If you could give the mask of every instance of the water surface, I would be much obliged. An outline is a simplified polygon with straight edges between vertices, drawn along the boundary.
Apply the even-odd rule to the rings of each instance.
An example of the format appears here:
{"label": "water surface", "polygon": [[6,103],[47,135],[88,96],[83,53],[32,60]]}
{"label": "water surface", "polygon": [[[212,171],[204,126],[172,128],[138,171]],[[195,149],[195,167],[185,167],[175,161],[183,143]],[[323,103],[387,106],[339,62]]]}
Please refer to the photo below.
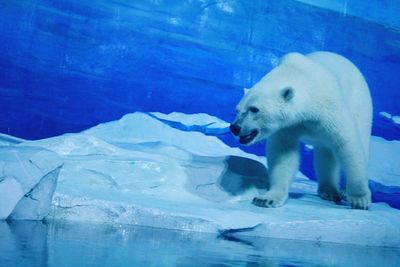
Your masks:
{"label": "water surface", "polygon": [[59,223],[53,222],[0,222],[0,267],[52,266],[56,267],[69,266],[75,267],[84,266],[105,266],[109,267],[120,266],[375,266],[400,266],[400,250],[388,248],[377,248],[314,242],[258,238],[253,238],[246,240],[231,239],[211,234],[207,234],[133,226]]}

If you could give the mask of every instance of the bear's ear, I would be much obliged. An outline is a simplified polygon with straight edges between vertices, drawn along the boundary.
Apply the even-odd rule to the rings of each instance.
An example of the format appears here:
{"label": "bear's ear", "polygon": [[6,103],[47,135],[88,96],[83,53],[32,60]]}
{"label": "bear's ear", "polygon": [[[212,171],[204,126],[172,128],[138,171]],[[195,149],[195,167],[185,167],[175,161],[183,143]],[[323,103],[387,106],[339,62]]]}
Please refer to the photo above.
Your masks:
{"label": "bear's ear", "polygon": [[281,91],[281,96],[284,100],[286,102],[290,101],[294,96],[294,89],[291,87],[290,86],[283,88]]}
{"label": "bear's ear", "polygon": [[283,63],[290,64],[300,65],[305,62],[303,61],[307,59],[306,58],[303,54],[295,52],[291,52],[293,53],[289,53],[282,57],[281,62],[282,65]]}
{"label": "bear's ear", "polygon": [[244,95],[246,95],[248,92],[249,91],[251,90],[247,88],[243,88]]}

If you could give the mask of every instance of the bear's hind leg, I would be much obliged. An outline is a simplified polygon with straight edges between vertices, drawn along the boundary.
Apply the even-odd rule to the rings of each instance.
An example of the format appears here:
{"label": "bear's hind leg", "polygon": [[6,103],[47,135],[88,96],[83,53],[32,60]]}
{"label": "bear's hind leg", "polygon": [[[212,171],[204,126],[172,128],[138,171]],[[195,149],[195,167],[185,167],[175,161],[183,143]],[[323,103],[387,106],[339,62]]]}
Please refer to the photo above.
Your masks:
{"label": "bear's hind leg", "polygon": [[314,167],[317,178],[319,182],[318,193],[321,198],[327,200],[337,202],[341,201],[341,195],[338,189],[339,180],[340,176],[340,170],[339,163],[333,154],[329,149],[325,148],[315,148],[314,153]]}

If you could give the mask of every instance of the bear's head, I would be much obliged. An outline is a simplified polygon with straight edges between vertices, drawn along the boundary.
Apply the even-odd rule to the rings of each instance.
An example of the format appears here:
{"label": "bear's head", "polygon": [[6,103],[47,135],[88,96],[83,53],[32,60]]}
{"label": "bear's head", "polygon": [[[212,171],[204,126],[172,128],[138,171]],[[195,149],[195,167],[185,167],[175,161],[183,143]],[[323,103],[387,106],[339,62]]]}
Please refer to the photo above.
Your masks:
{"label": "bear's head", "polygon": [[305,73],[303,63],[307,64],[308,59],[303,55],[296,53],[291,53],[284,57],[279,65],[264,77],[250,89],[245,89],[245,94],[239,103],[236,108],[236,117],[230,127],[233,134],[238,137],[241,144],[249,145],[266,138],[280,129],[298,124],[305,118],[303,116],[309,95],[309,79]]}

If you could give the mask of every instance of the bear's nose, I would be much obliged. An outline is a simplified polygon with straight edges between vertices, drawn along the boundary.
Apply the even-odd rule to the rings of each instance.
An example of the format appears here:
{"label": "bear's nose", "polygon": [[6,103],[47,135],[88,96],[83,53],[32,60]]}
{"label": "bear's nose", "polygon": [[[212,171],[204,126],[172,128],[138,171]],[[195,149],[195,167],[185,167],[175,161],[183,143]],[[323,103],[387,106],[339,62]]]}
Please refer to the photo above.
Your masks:
{"label": "bear's nose", "polygon": [[236,135],[236,136],[240,133],[241,127],[236,124],[231,124],[230,127],[231,132],[235,135]]}

